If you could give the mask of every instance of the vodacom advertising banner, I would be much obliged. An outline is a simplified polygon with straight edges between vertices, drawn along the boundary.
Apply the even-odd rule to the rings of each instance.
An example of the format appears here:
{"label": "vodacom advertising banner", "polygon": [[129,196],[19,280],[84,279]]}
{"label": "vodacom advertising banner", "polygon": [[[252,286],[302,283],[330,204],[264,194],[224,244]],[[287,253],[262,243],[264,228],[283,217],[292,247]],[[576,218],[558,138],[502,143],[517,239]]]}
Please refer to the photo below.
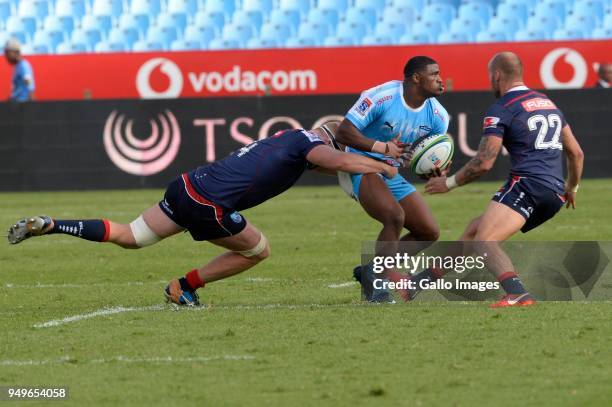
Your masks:
{"label": "vodacom advertising banner", "polygon": [[[555,89],[591,87],[596,81],[596,70],[600,62],[612,55],[612,40],[597,41],[554,42],[372,47],[187,52],[157,53],[88,54],[60,56],[33,56],[28,58],[34,67],[37,85],[36,96],[40,100],[76,99],[159,98],[198,97],[248,95],[288,95],[357,93],[376,84],[401,77],[403,67],[408,58],[415,55],[428,55],[437,60],[449,89],[455,91],[488,89],[487,63],[494,53],[506,50],[514,51],[522,58],[525,68],[525,79],[530,87]],[[0,64],[0,92],[8,96],[11,72],[6,64]]]}

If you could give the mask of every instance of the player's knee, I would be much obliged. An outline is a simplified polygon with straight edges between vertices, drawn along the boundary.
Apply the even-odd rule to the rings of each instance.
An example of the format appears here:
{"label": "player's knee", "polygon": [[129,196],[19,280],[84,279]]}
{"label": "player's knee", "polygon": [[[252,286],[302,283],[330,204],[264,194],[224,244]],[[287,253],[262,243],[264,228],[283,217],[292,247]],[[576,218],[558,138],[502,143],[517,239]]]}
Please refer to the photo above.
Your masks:
{"label": "player's knee", "polygon": [[142,215],[128,225],[126,232],[126,235],[121,243],[117,243],[125,248],[136,249],[152,245],[160,241],[161,239],[158,235],[154,233],[144,220]]}
{"label": "player's knee", "polygon": [[236,252],[243,256],[257,263],[261,261],[266,259],[270,254],[270,248],[269,243],[266,237],[262,234],[260,234],[260,238],[257,244],[253,248],[246,250]]}
{"label": "player's knee", "polygon": [[440,236],[440,230],[438,224],[429,224],[431,225],[426,225],[418,229],[411,231],[415,238],[420,241],[437,241]]}
{"label": "player's knee", "polygon": [[396,228],[400,231],[403,227],[405,219],[405,213],[401,207],[397,206],[397,207],[386,210],[381,218],[383,225]]}

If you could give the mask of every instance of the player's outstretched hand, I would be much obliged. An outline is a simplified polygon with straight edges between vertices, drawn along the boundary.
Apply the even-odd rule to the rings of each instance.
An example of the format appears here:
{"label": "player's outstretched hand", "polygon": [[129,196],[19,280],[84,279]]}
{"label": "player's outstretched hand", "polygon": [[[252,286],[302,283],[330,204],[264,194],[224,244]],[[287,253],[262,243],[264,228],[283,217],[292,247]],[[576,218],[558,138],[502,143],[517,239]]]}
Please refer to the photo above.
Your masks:
{"label": "player's outstretched hand", "polygon": [[440,175],[442,176],[431,177],[425,186],[425,192],[429,194],[444,193],[450,191],[446,185],[446,175]]}
{"label": "player's outstretched hand", "polygon": [[570,205],[574,210],[576,207],[575,202],[576,196],[576,192],[570,190],[566,190],[564,195],[566,202],[566,208],[570,209]]}

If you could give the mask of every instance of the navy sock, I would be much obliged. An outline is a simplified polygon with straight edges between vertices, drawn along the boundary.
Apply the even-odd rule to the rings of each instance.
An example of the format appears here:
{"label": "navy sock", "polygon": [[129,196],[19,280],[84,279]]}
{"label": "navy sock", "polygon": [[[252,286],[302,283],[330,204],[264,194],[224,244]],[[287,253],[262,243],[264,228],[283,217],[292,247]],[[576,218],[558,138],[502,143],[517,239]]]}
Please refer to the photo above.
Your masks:
{"label": "navy sock", "polygon": [[110,229],[108,221],[105,219],[95,219],[93,220],[54,220],[54,226],[52,230],[46,233],[51,234],[57,233],[66,234],[92,241],[100,242],[104,242],[108,240]]}
{"label": "navy sock", "polygon": [[514,272],[506,272],[499,276],[498,279],[502,287],[507,294],[519,295],[527,293],[527,291],[524,287],[518,275]]}

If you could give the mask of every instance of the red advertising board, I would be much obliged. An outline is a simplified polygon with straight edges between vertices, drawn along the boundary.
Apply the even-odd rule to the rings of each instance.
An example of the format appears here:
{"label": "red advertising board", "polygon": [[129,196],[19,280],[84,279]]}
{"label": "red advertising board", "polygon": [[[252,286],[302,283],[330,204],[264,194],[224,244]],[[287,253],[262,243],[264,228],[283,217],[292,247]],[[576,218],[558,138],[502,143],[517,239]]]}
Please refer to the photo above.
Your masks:
{"label": "red advertising board", "polygon": [[[596,81],[596,67],[612,57],[612,40],[595,41],[551,42],[369,47],[186,52],[93,54],[38,56],[26,57],[33,65],[37,85],[36,96],[38,100],[57,100],[76,99],[210,97],[214,96],[328,94],[356,93],[382,82],[401,78],[404,63],[413,55],[429,55],[439,62],[442,74],[450,90],[487,90],[489,86],[486,67],[491,56],[497,52],[507,50],[516,52],[524,63],[526,83],[531,87],[553,89],[591,87]],[[0,97],[9,97],[11,70],[7,63],[0,63]]]}

